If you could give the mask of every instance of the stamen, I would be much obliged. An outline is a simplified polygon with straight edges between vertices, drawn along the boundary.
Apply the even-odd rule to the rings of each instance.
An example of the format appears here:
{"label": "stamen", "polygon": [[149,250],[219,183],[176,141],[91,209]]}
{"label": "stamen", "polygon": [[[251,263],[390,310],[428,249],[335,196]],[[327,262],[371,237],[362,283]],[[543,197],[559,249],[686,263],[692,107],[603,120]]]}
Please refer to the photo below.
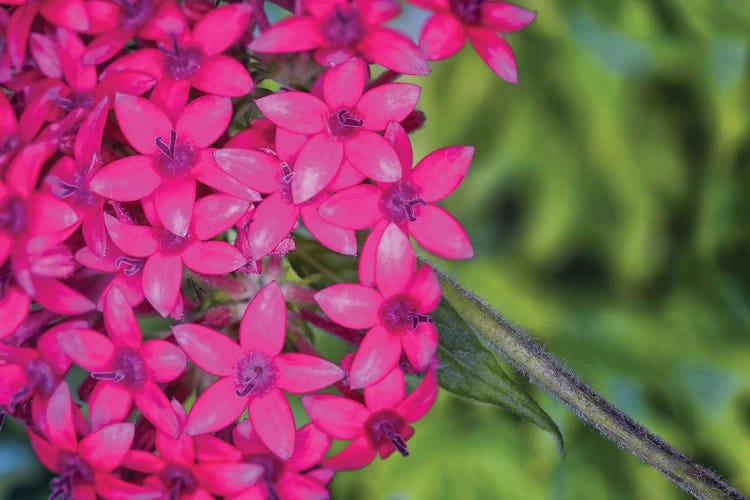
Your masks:
{"label": "stamen", "polygon": [[93,372],[89,375],[93,378],[99,380],[109,380],[115,382],[120,382],[125,379],[125,374],[119,370],[104,372]]}
{"label": "stamen", "polygon": [[433,324],[433,319],[431,316],[409,312],[406,317],[412,322],[411,330],[415,330],[419,323],[426,323]]}
{"label": "stamen", "polygon": [[0,411],[0,430],[1,432],[6,417],[6,413],[2,411]]}
{"label": "stamen", "polygon": [[392,431],[388,432],[387,436],[390,441],[394,446],[399,453],[404,457],[408,457],[409,453],[408,448],[406,443],[398,432]]}
{"label": "stamen", "polygon": [[281,162],[280,166],[282,173],[281,182],[285,184],[289,184],[292,180],[295,174],[295,173],[288,164],[287,162]]}
{"label": "stamen", "polygon": [[168,146],[164,141],[162,136],[158,136],[156,139],[156,145],[164,155],[165,155],[169,158],[174,159],[175,157],[176,139],[176,132],[173,128],[170,132],[170,141]]}
{"label": "stamen", "polygon": [[74,194],[77,190],[77,186],[67,183],[55,175],[47,177],[47,181],[52,187],[52,191],[55,196],[61,199],[67,198]]}
{"label": "stamen", "polygon": [[126,256],[122,256],[115,259],[115,264],[117,268],[123,271],[126,276],[132,276],[136,274],[142,270],[145,264],[145,260]]}
{"label": "stamen", "polygon": [[8,404],[8,409],[14,414],[17,406],[25,401],[31,395],[32,389],[30,385],[26,385],[14,394]]}
{"label": "stamen", "polygon": [[404,209],[406,213],[408,218],[412,222],[416,222],[417,218],[414,214],[414,207],[419,206],[426,207],[427,203],[423,200],[419,198],[416,198],[404,204]]}
{"label": "stamen", "polygon": [[353,127],[358,128],[363,126],[364,121],[356,115],[350,111],[345,109],[342,109],[337,112],[336,116],[338,121],[338,124],[343,127]]}
{"label": "stamen", "polygon": [[66,476],[53,478],[50,482],[49,486],[51,490],[49,500],[72,500],[72,487],[70,477]]}

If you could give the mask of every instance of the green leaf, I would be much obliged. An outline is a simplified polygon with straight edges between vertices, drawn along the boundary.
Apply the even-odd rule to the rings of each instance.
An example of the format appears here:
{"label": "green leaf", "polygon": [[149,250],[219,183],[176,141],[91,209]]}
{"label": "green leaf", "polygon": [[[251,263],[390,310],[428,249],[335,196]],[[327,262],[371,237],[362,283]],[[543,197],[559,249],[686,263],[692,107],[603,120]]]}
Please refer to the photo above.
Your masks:
{"label": "green leaf", "polygon": [[338,283],[358,283],[357,264],[355,257],[338,254],[324,247],[315,240],[297,234],[294,239],[296,250],[288,255],[288,260],[295,273],[301,278],[307,281],[313,288],[320,289]]}
{"label": "green leaf", "polygon": [[490,404],[514,413],[551,433],[555,438],[562,454],[564,450],[563,436],[556,424],[520,385],[507,374],[502,367],[498,356],[484,347],[480,339],[482,334],[462,319],[448,301],[443,299],[432,315],[440,336],[438,355],[440,361],[439,382],[444,389],[469,400]]}

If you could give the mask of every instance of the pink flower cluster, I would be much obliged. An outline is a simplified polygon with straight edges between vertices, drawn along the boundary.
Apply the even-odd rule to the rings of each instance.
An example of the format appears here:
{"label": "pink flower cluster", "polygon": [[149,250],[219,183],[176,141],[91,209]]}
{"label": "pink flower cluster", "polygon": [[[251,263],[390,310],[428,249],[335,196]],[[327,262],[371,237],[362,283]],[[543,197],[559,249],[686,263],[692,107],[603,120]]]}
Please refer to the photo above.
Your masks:
{"label": "pink flower cluster", "polygon": [[[474,148],[460,145],[436,150],[414,165],[408,133],[422,125],[418,85],[394,82],[400,74],[427,75],[428,61],[452,56],[468,38],[481,56],[502,79],[516,82],[515,58],[500,33],[522,29],[535,15],[507,2],[472,0],[412,0],[415,5],[434,11],[417,44],[385,24],[401,11],[396,0],[278,0],[291,15],[271,25],[260,0],[218,6],[203,0],[0,0],[0,411],[23,422],[38,458],[57,477],[50,485],[53,499],[191,498],[329,498],[327,486],[335,471],[358,468],[395,452],[407,457],[413,423],[427,413],[437,397],[436,358],[438,338],[431,316],[441,297],[440,285],[432,267],[418,264],[410,236],[426,251],[445,259],[470,259],[474,251],[460,223],[436,203],[458,188],[469,167]],[[294,234],[307,234],[335,253],[358,257],[359,283],[338,283],[318,291],[294,276],[283,257],[295,251]],[[256,86],[248,70],[251,61],[310,60],[317,61],[319,77],[309,91],[284,88],[253,101],[264,117],[239,132],[231,126]],[[310,338],[311,327],[347,340],[353,351],[337,363],[323,358]],[[144,336],[136,317],[155,313],[174,322],[170,334]],[[73,364],[87,373],[72,395],[68,375]],[[388,68],[382,77],[371,78],[372,63]],[[339,453],[329,452],[334,439],[349,442]],[[410,391],[405,374],[422,378]],[[358,246],[357,231],[368,230],[363,246]]]}

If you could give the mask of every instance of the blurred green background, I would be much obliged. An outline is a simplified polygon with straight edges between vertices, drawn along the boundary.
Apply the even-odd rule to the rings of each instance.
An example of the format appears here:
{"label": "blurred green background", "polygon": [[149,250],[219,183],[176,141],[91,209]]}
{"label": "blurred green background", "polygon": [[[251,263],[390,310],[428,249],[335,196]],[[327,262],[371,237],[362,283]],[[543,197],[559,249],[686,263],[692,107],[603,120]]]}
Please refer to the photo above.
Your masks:
{"label": "blurred green background", "polygon": [[[473,261],[444,264],[462,283],[482,295],[622,409],[694,459],[716,471],[745,493],[750,491],[750,199],[750,6],[746,0],[659,0],[632,2],[589,0],[525,0],[518,3],[539,13],[538,19],[525,31],[508,37],[517,55],[521,83],[514,87],[497,79],[469,47],[451,60],[433,64],[433,75],[418,82],[424,87],[421,104],[428,117],[427,127],[413,136],[417,159],[439,146],[475,144],[475,160],[465,183],[445,204],[464,223],[474,243],[477,257]],[[418,426],[409,457],[378,461],[360,472],[339,474],[333,484],[333,498],[428,500],[433,499],[679,499],[688,497],[651,468],[618,449],[537,388],[528,389],[559,425],[566,441],[567,456],[560,458],[552,436],[508,413],[442,394],[434,410]],[[0,484],[22,484],[12,498],[24,499],[44,490],[48,476],[34,460],[16,426],[6,423],[0,448]],[[399,22],[416,29],[424,16],[412,10]]]}

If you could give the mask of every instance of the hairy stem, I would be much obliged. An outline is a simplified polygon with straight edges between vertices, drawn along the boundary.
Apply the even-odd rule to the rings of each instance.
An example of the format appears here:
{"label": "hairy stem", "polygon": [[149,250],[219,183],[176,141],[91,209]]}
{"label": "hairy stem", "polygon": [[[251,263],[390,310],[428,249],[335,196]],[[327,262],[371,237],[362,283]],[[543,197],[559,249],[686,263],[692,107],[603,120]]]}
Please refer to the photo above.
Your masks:
{"label": "hairy stem", "polygon": [[562,401],[584,421],[592,425],[621,448],[629,451],[642,461],[654,467],[684,490],[698,498],[712,499],[717,498],[746,499],[744,495],[726,483],[715,473],[693,462],[685,455],[614,406],[601,395],[594,391],[559,361],[545,351],[530,337],[471,292],[460,285],[443,273],[439,273],[444,296],[464,320],[486,335],[483,340],[487,347],[495,350],[532,381]]}

